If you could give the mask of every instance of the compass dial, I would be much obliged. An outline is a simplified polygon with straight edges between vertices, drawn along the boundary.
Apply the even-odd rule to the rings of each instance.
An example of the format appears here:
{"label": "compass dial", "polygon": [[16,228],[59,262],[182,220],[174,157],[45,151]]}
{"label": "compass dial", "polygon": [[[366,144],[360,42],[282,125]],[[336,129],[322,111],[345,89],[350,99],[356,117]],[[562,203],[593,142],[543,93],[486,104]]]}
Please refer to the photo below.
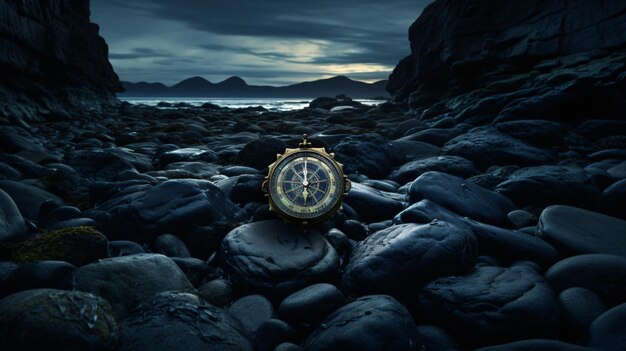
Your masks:
{"label": "compass dial", "polygon": [[327,156],[313,151],[302,151],[290,155],[279,161],[274,170],[268,188],[270,198],[279,211],[294,219],[313,221],[336,209],[340,205],[344,189],[341,171],[335,162]]}

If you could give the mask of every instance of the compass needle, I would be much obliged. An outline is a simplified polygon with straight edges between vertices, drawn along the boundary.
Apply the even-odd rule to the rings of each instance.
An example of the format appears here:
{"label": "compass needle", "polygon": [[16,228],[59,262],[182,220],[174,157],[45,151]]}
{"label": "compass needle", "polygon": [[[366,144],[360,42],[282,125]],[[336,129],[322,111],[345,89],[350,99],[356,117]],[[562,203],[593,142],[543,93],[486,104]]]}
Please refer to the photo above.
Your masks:
{"label": "compass needle", "polygon": [[333,157],[322,148],[314,148],[305,136],[303,141],[298,148],[286,149],[273,164],[269,165],[264,190],[268,196],[271,210],[289,222],[298,222],[305,225],[328,220],[334,212],[340,209],[348,184],[347,178],[344,174],[341,165],[335,161]]}

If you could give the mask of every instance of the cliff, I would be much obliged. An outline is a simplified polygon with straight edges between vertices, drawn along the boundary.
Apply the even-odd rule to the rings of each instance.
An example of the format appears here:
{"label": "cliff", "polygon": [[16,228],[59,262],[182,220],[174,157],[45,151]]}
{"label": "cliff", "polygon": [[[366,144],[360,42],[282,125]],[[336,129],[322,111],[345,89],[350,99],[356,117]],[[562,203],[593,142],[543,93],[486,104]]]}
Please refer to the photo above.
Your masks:
{"label": "cliff", "polygon": [[98,35],[99,27],[90,21],[89,1],[85,0],[28,1],[8,0],[0,0],[0,83],[0,121],[39,120],[43,118],[66,118],[75,111],[99,111],[102,107],[116,102],[114,93],[122,88],[117,76],[108,60],[108,48],[103,38]]}
{"label": "cliff", "polygon": [[626,3],[622,0],[539,0],[517,1],[485,0],[437,0],[426,8],[409,29],[411,55],[401,60],[391,75],[387,90],[395,96],[398,101],[405,99],[413,92],[425,87],[435,88],[457,86],[474,87],[478,77],[496,69],[501,69],[503,64],[512,65],[517,71],[528,70],[540,60],[586,52],[612,51],[626,45]]}

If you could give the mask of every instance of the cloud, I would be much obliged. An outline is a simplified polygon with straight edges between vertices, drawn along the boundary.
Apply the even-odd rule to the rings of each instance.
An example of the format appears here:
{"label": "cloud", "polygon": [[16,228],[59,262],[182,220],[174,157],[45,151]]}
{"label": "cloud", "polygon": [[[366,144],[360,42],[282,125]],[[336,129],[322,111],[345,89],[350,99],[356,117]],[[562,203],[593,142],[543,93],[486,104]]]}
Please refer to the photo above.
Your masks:
{"label": "cloud", "polygon": [[110,46],[110,58],[121,79],[133,81],[150,77],[152,81],[176,82],[190,76],[202,75],[211,80],[232,75],[242,76],[252,84],[294,83],[308,77],[319,78],[334,74],[345,74],[352,78],[372,80],[385,79],[398,61],[410,52],[407,35],[408,27],[431,0],[344,0],[340,2],[329,0],[313,0],[306,2],[287,0],[260,1],[252,0],[209,1],[205,0],[92,0],[92,19],[100,25],[101,32]]}

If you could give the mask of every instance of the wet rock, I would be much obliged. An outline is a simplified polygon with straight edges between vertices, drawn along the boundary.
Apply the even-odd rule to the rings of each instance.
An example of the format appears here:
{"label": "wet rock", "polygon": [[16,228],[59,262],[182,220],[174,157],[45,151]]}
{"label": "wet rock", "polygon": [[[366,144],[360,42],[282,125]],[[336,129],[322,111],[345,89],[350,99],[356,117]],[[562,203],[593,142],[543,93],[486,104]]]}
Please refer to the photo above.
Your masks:
{"label": "wet rock", "polygon": [[466,182],[463,178],[457,177],[444,173],[434,171],[425,173],[416,179],[411,185],[409,189],[409,202],[413,203],[423,199],[429,199],[450,210],[464,216],[483,222],[493,224],[502,224],[507,222],[507,213],[514,209],[513,203],[508,199],[501,195],[490,191],[472,183]]}
{"label": "wet rock", "polygon": [[477,267],[475,271],[464,275],[437,278],[425,286],[419,297],[420,311],[421,315],[450,331],[464,344],[474,346],[488,345],[523,338],[551,335],[558,325],[558,305],[552,290],[535,270],[524,265],[517,265],[510,268],[487,266]]}
{"label": "wet rock", "polygon": [[198,294],[205,300],[212,305],[219,307],[222,307],[228,304],[232,299],[232,287],[230,282],[226,280],[222,279],[216,279],[208,282],[198,288]]}
{"label": "wet rock", "polygon": [[179,234],[185,233],[195,226],[209,224],[214,221],[224,219],[233,219],[236,208],[215,185],[207,181],[181,180],[170,180],[153,187],[143,187],[122,192],[87,213],[101,225],[103,232],[111,239],[129,239],[141,242],[157,235],[166,233]]}
{"label": "wet rock", "polygon": [[186,350],[193,351],[209,350],[240,351],[251,351],[252,347],[248,338],[238,322],[232,318],[228,312],[210,305],[197,301],[191,301],[181,293],[177,295],[156,297],[139,305],[120,325],[120,351],[145,350],[163,351],[179,349],[183,344]]}
{"label": "wet rock", "polygon": [[624,179],[614,183],[608,187],[600,194],[597,207],[599,211],[618,218],[626,219],[626,179]]}
{"label": "wet rock", "polygon": [[98,259],[109,257],[108,241],[106,237],[92,227],[72,227],[45,233],[41,233],[15,244],[10,247],[10,256],[14,262],[29,262],[45,260],[59,260],[69,262],[78,266],[84,265]]}
{"label": "wet rock", "polygon": [[343,164],[345,173],[356,173],[363,174],[371,178],[384,178],[394,166],[403,163],[405,159],[403,154],[400,152],[383,137],[381,135],[371,133],[357,136],[348,136],[336,145],[333,149],[336,154],[337,160]]}
{"label": "wet rock", "polygon": [[517,121],[503,122],[495,124],[496,130],[533,145],[546,147],[561,144],[564,136],[568,129],[561,123],[547,120],[519,120]]}
{"label": "wet rock", "polygon": [[624,302],[626,302],[626,258],[622,256],[603,254],[588,254],[570,257],[558,262],[547,270],[545,274],[545,278],[555,292],[559,293],[564,290],[574,287],[579,287],[589,289],[600,297],[604,303],[610,306]]}
{"label": "wet rock", "polygon": [[168,257],[156,254],[140,254],[128,256],[116,257],[102,260],[82,267],[76,270],[74,277],[74,289],[93,293],[105,298],[112,303],[113,310],[117,317],[125,317],[133,307],[148,299],[157,293],[165,291],[194,291],[193,287],[178,266]]}
{"label": "wet rock", "polygon": [[190,257],[170,257],[178,266],[183,272],[191,284],[195,287],[199,286],[209,275],[209,267],[206,262],[196,258]]}
{"label": "wet rock", "polygon": [[6,279],[5,283],[0,286],[0,296],[5,296],[17,292],[25,290],[42,288],[61,289],[71,288],[71,277],[77,267],[67,262],[61,261],[40,261],[37,262],[21,264],[14,269]]}
{"label": "wet rock", "polygon": [[312,324],[318,322],[330,313],[343,305],[345,298],[343,294],[338,288],[333,285],[325,283],[320,283],[309,286],[294,293],[285,298],[281,303],[278,310],[278,314],[280,318],[286,321],[294,323],[307,323]]}
{"label": "wet rock", "polygon": [[0,192],[0,242],[7,241],[13,241],[21,239],[26,233],[26,228],[21,214],[15,203],[9,195],[1,189]]}
{"label": "wet rock", "polygon": [[404,205],[402,201],[403,196],[397,194],[385,192],[354,182],[346,198],[345,196],[344,202],[356,211],[361,219],[367,222],[374,222],[389,219],[403,209]]}
{"label": "wet rock", "polygon": [[273,351],[280,344],[285,341],[294,339],[295,333],[295,329],[284,321],[276,319],[270,319],[260,325],[255,334],[253,339],[254,341],[255,350],[260,351]]}
{"label": "wet rock", "polygon": [[162,254],[169,257],[192,257],[188,249],[182,240],[175,236],[170,234],[163,234],[156,238],[152,246],[153,252]]}
{"label": "wet rock", "polygon": [[57,196],[47,191],[32,185],[22,182],[7,180],[0,180],[0,189],[4,190],[12,199],[17,206],[22,216],[28,219],[35,221],[39,220],[40,210],[41,206],[46,202],[51,202],[60,206],[63,204],[63,200]]}
{"label": "wet rock", "polygon": [[592,349],[582,346],[574,344],[571,344],[556,340],[544,339],[531,339],[527,340],[521,340],[499,345],[484,347],[474,350],[477,351],[531,351],[535,350],[554,351],[592,351]]}
{"label": "wet rock", "polygon": [[589,329],[589,341],[588,345],[593,348],[610,351],[624,350],[626,347],[626,303],[612,308],[601,315],[595,320],[594,320]]}
{"label": "wet rock", "polygon": [[337,277],[339,266],[338,257],[336,251],[326,240],[323,236],[312,230],[304,232],[297,227],[289,225],[277,220],[268,220],[246,224],[236,228],[227,235],[222,242],[220,254],[222,267],[229,273],[234,284],[244,290],[261,293],[271,298],[281,298],[313,283],[331,281]]}
{"label": "wet rock", "polygon": [[0,348],[7,351],[28,350],[77,351],[87,350],[110,351],[116,350],[118,338],[118,325],[112,314],[110,305],[106,300],[88,293],[76,291],[65,291],[50,289],[37,289],[19,292],[0,300],[0,313],[3,317],[0,321]]}
{"label": "wet rock", "polygon": [[113,257],[124,256],[136,254],[145,253],[144,248],[136,242],[123,240],[119,240],[117,241],[110,241],[109,244],[110,256]]}
{"label": "wet rock", "polygon": [[518,229],[530,226],[536,225],[538,220],[537,216],[527,211],[523,210],[515,210],[508,213],[507,217],[509,221],[514,227]]}
{"label": "wet rock", "polygon": [[66,155],[66,164],[71,167],[76,171],[84,178],[91,180],[102,180],[109,181],[114,179],[117,175],[126,171],[136,170],[132,163],[121,155],[112,151],[111,149],[106,150],[100,149],[93,149],[91,150],[79,150]]}
{"label": "wet rock", "polygon": [[461,346],[456,341],[456,340],[443,329],[439,327],[430,325],[422,325],[417,327],[417,331],[424,351],[433,351],[438,350],[455,351],[462,350]]}
{"label": "wet rock", "polygon": [[202,161],[207,162],[215,162],[218,158],[216,154],[212,151],[207,149],[194,147],[189,147],[187,148],[182,148],[165,152],[159,156],[159,163],[163,166],[176,162]]}
{"label": "wet rock", "polygon": [[560,307],[560,314],[562,329],[562,333],[573,340],[579,339],[585,333],[592,322],[600,315],[605,312],[607,308],[598,296],[588,289],[577,287],[564,290],[558,295],[558,300]]}
{"label": "wet rock", "polygon": [[319,328],[312,332],[304,342],[304,348],[311,351],[349,349],[368,351],[369,350],[375,351],[384,350],[390,351],[401,350],[418,350],[420,346],[415,324],[411,316],[404,306],[400,304],[394,299],[385,295],[372,295],[359,298],[335,311],[324,320]]}
{"label": "wet rock", "polygon": [[253,335],[262,324],[270,320],[274,314],[274,309],[272,303],[266,298],[261,295],[256,294],[242,297],[233,303],[228,309],[228,310],[232,316],[240,320],[243,327],[248,335]]}
{"label": "wet rock", "polygon": [[523,166],[545,164],[554,160],[554,155],[549,151],[544,149],[529,145],[520,140],[499,132],[492,127],[478,127],[447,142],[442,149],[443,154],[463,157],[471,161],[480,169],[484,169],[494,165],[511,165],[511,164]]}
{"label": "wet rock", "polygon": [[429,171],[436,171],[445,173],[464,178],[467,178],[478,174],[471,161],[465,159],[457,156],[436,156],[438,157],[433,157],[409,162],[403,165],[397,170],[393,171],[389,176],[389,178],[401,184],[404,184],[412,180]]}
{"label": "wet rock", "polygon": [[265,137],[252,141],[245,145],[237,155],[237,163],[260,170],[266,168],[272,163],[276,161],[276,155],[284,153],[286,145],[283,141],[277,138]]}
{"label": "wet rock", "polygon": [[496,191],[510,198],[519,206],[529,205],[543,207],[554,204],[560,204],[587,207],[594,205],[598,194],[598,190],[591,177],[581,168],[570,166],[540,166],[523,168],[516,171],[505,181],[497,186]]}
{"label": "wet rock", "polygon": [[599,213],[568,206],[557,205],[546,208],[541,214],[537,228],[537,235],[552,243],[558,248],[569,254],[605,253],[626,256],[626,221]]}
{"label": "wet rock", "polygon": [[383,293],[403,298],[414,293],[419,286],[436,277],[466,272],[473,267],[477,252],[477,241],[469,228],[441,221],[421,225],[413,224],[404,224],[393,226],[372,234],[354,248],[348,263],[344,269],[342,284],[349,291],[361,294],[374,293]]}

